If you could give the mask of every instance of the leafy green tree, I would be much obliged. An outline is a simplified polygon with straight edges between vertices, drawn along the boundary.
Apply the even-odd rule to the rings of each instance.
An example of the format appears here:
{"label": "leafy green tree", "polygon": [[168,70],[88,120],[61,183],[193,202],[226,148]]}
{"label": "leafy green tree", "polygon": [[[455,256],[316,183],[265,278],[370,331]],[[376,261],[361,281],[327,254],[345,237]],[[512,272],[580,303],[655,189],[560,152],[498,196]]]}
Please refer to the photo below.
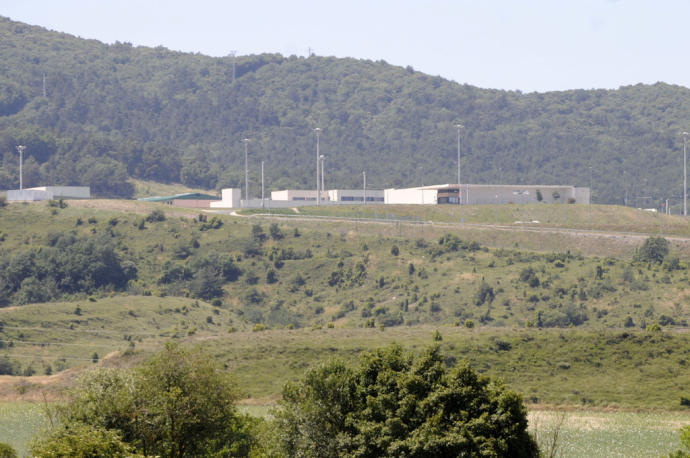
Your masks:
{"label": "leafy green tree", "polygon": [[18,456],[15,450],[11,445],[4,443],[0,443],[0,458],[17,458]]}
{"label": "leafy green tree", "polygon": [[[81,379],[79,387],[71,393],[69,401],[59,412],[59,423],[47,435],[56,441],[87,442],[83,435],[96,431],[111,438],[117,437],[138,454],[168,457],[207,456],[247,456],[251,447],[254,424],[238,414],[235,408],[236,392],[233,384],[212,359],[200,350],[187,350],[171,342],[140,367],[130,371],[101,368],[88,373]],[[62,431],[71,431],[67,440]]]}
{"label": "leafy green tree", "polygon": [[670,246],[669,241],[662,237],[648,237],[645,241],[637,250],[634,257],[635,261],[642,262],[651,262],[661,264],[670,251]]}
{"label": "leafy green tree", "polygon": [[466,363],[449,373],[437,346],[431,347],[417,359],[397,345],[364,355],[358,368],[352,370],[335,360],[308,371],[303,381],[285,386],[281,408],[275,416],[277,453],[287,456],[313,456],[317,457],[348,456],[372,457],[381,456],[432,457],[463,456],[499,456],[538,457],[538,449],[534,440],[527,432],[526,410],[519,395],[506,389],[503,385],[478,375]]}
{"label": "leafy green tree", "polygon": [[33,456],[43,457],[104,458],[123,458],[142,456],[133,452],[132,447],[122,441],[117,431],[82,423],[74,423],[53,429],[48,435],[33,442],[31,446],[31,452]]}

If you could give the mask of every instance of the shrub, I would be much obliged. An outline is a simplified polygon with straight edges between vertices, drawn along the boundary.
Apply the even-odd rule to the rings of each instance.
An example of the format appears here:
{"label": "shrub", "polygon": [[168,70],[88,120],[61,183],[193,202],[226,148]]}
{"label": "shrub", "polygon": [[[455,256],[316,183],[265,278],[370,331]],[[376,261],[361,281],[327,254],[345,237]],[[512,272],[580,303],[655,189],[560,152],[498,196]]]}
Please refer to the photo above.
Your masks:
{"label": "shrub", "polygon": [[648,237],[645,241],[637,250],[634,256],[635,261],[642,262],[662,263],[669,252],[669,241],[662,237]]}
{"label": "shrub", "polygon": [[151,223],[156,222],[161,222],[167,220],[163,211],[159,209],[153,209],[146,217],[146,221]]}
{"label": "shrub", "polygon": [[278,240],[283,239],[284,235],[276,222],[269,225],[269,233],[270,235],[273,240]]}
{"label": "shrub", "polygon": [[394,256],[398,256],[399,254],[399,249],[397,245],[393,245],[391,248],[391,254]]}
{"label": "shrub", "polygon": [[468,319],[464,322],[464,326],[469,329],[471,329],[475,327],[475,324],[473,320]]}
{"label": "shrub", "polygon": [[475,305],[480,306],[486,302],[490,304],[494,301],[495,295],[493,288],[486,283],[483,280],[474,296],[474,301]]}

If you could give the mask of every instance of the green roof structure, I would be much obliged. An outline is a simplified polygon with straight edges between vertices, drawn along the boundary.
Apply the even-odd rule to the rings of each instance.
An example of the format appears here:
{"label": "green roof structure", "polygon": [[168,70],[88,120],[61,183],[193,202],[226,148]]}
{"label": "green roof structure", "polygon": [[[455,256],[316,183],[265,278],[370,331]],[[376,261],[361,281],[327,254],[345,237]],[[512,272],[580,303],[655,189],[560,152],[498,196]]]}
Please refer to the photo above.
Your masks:
{"label": "green roof structure", "polygon": [[183,193],[170,196],[156,196],[141,198],[137,199],[140,201],[153,202],[166,202],[174,200],[220,200],[219,197],[201,193]]}

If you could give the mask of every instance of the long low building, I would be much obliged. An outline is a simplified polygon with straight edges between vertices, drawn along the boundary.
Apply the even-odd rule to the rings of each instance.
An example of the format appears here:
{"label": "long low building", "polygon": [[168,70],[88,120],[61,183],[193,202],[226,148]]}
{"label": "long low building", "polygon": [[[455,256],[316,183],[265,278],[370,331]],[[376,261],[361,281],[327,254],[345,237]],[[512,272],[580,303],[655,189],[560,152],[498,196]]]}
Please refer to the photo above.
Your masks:
{"label": "long low building", "polygon": [[[364,201],[373,203],[377,202],[384,203],[384,191],[379,189],[331,189],[333,190],[322,191],[321,198],[322,203],[355,203]],[[317,190],[281,190],[271,192],[271,200],[276,201],[292,201],[297,203],[316,202]]]}
{"label": "long low building", "polygon": [[58,199],[90,199],[90,187],[86,186],[44,186],[42,187],[25,188],[20,190],[8,190],[6,194],[7,201],[16,202],[38,201]]}
{"label": "long low building", "polygon": [[490,204],[523,204],[540,202],[551,203],[558,202],[569,203],[582,203],[586,204],[590,202],[590,189],[585,187],[542,185],[491,185],[469,184],[442,184],[421,187],[398,189],[385,189],[385,204],[424,204],[428,205],[445,204],[467,204],[471,205]]}

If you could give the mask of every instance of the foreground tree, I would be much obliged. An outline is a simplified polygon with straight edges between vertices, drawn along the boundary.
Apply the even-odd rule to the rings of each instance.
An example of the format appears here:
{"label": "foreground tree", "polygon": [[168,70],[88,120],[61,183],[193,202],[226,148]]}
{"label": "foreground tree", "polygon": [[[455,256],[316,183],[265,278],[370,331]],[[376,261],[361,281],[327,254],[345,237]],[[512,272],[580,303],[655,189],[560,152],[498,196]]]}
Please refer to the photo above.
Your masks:
{"label": "foreground tree", "polygon": [[538,457],[538,447],[527,431],[526,411],[519,395],[506,389],[499,383],[478,375],[466,364],[450,372],[446,369],[438,347],[434,346],[417,359],[397,346],[364,355],[359,368],[351,370],[339,362],[327,363],[309,371],[303,381],[285,386],[281,408],[276,414],[276,454],[287,456],[333,457],[338,456],[361,457],[396,456],[405,457],[492,456]]}
{"label": "foreground tree", "polygon": [[51,456],[100,456],[80,453],[78,448],[85,444],[91,447],[93,440],[101,441],[115,451],[110,456],[120,456],[116,445],[121,439],[124,454],[138,453],[166,457],[207,456],[248,456],[251,443],[252,422],[246,417],[238,415],[235,408],[236,393],[231,382],[210,357],[199,350],[186,350],[174,344],[167,344],[164,349],[139,368],[132,371],[101,369],[89,373],[82,379],[80,388],[74,391],[69,402],[58,412],[58,425],[42,439],[34,444],[32,451],[39,456],[45,455],[44,450],[64,450]]}

